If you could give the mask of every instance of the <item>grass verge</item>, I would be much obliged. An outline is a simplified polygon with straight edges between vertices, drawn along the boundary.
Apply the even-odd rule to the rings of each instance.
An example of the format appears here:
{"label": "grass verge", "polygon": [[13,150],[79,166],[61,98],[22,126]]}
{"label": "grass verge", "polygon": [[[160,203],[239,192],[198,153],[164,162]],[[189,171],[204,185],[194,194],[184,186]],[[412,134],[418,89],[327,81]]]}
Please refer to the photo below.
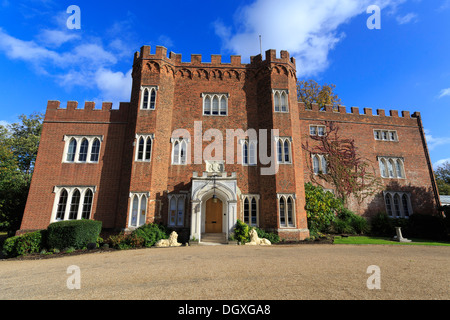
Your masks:
{"label": "grass verge", "polygon": [[392,241],[390,238],[386,237],[359,236],[351,236],[347,237],[337,236],[334,239],[334,244],[367,244],[400,245],[417,245],[440,246],[450,246],[450,242],[429,240],[413,238],[407,238],[413,242],[405,243],[401,243],[396,241]]}

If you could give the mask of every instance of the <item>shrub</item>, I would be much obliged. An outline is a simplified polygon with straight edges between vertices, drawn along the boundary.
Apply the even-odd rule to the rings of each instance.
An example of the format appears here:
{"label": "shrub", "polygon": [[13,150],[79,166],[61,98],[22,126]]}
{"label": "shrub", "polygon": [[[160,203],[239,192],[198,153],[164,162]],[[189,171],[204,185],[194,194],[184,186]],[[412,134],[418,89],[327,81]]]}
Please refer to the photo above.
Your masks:
{"label": "shrub", "polygon": [[234,231],[234,239],[238,241],[242,244],[249,241],[249,229],[248,225],[238,219]]}
{"label": "shrub", "polygon": [[142,245],[146,247],[151,247],[157,242],[162,239],[167,239],[168,237],[167,229],[163,226],[158,224],[153,223],[151,224],[147,224],[140,227],[132,232],[132,235],[136,236],[142,240]]}
{"label": "shrub", "polygon": [[34,232],[9,238],[5,240],[3,247],[3,253],[9,257],[13,257],[40,252],[44,246],[45,242],[46,231],[44,230]]}
{"label": "shrub", "polygon": [[375,235],[384,236],[391,236],[395,234],[394,225],[392,219],[388,216],[386,212],[378,212],[370,221],[370,223],[371,233]]}
{"label": "shrub", "polygon": [[259,228],[255,228],[259,238],[264,238],[270,241],[272,244],[281,242],[279,237],[278,234],[269,232],[267,232],[264,230]]}
{"label": "shrub", "polygon": [[409,221],[408,231],[407,235],[411,237],[416,237],[420,238],[429,239],[441,240],[447,238],[447,232],[445,223],[444,218],[436,216],[431,215],[419,214],[414,214],[410,216]]}
{"label": "shrub", "polygon": [[338,212],[336,220],[332,222],[332,230],[337,233],[352,234],[362,234],[367,233],[370,229],[369,224],[365,218],[355,214],[350,209],[343,208]]}
{"label": "shrub", "polygon": [[56,248],[61,250],[68,247],[73,247],[76,249],[81,249],[85,247],[90,243],[96,243],[101,231],[102,225],[102,221],[84,220],[76,220],[72,221],[63,221],[50,224],[48,228],[48,235],[47,244],[49,248]]}
{"label": "shrub", "polygon": [[311,183],[305,183],[305,197],[306,203],[305,208],[307,212],[308,224],[308,228],[314,233],[327,231],[334,220],[337,212],[342,209],[342,202],[330,192],[326,192],[321,186],[315,186]]}

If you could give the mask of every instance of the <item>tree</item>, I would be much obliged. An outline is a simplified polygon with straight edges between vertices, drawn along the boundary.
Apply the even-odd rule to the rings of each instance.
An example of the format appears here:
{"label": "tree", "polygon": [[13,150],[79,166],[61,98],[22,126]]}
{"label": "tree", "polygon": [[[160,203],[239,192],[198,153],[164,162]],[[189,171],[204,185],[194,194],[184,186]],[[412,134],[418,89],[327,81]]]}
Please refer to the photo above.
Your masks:
{"label": "tree", "polygon": [[442,195],[450,195],[450,162],[446,161],[443,165],[438,167],[435,171],[436,182],[439,190],[439,194]]}
{"label": "tree", "polygon": [[37,153],[42,126],[43,115],[39,114],[34,114],[29,117],[22,115],[19,117],[22,123],[16,123],[6,126],[8,127],[0,126],[0,230],[5,231],[12,234],[19,229],[25,207]]}
{"label": "tree", "polygon": [[[376,175],[375,168],[369,164],[366,160],[358,156],[358,150],[355,145],[354,139],[344,139],[339,134],[339,127],[333,122],[325,122],[326,129],[324,135],[308,136],[316,142],[314,146],[310,146],[308,138],[304,140],[307,142],[301,145],[306,152],[307,156],[307,161],[311,174],[311,181],[319,185],[324,181],[333,185],[337,195],[346,205],[348,197],[352,196],[360,203],[366,198],[376,193],[381,188],[381,181]],[[326,170],[315,172],[311,164],[312,155],[320,154],[326,161]]]}
{"label": "tree", "polygon": [[341,104],[341,100],[338,95],[334,93],[336,86],[333,84],[325,84],[322,86],[315,81],[311,79],[312,80],[302,80],[297,82],[297,89],[298,101],[305,103],[306,107],[310,109],[312,103],[316,103],[322,108],[326,105],[331,105],[335,108]]}

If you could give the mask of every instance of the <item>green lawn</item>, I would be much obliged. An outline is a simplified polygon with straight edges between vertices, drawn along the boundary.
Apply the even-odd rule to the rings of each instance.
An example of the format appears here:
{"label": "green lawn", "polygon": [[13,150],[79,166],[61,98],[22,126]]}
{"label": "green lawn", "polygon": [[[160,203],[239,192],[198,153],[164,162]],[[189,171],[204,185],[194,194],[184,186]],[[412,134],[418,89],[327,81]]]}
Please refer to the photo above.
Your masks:
{"label": "green lawn", "polygon": [[382,237],[360,236],[352,236],[346,237],[336,236],[334,239],[334,244],[372,244],[405,245],[421,245],[444,246],[450,246],[450,242],[440,241],[427,240],[423,239],[417,239],[411,238],[412,242],[408,243],[402,243],[395,241],[391,241],[391,239],[387,237]]}

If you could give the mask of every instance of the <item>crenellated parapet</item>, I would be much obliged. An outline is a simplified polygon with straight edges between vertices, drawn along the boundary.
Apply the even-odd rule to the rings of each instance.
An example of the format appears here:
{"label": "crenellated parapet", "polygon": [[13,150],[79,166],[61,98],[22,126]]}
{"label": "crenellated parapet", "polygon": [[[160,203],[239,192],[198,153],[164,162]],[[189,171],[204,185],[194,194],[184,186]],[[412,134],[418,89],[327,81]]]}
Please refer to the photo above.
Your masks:
{"label": "crenellated parapet", "polygon": [[420,118],[420,112],[415,112],[411,114],[410,111],[389,110],[387,114],[385,109],[376,109],[375,111],[371,108],[363,108],[361,112],[360,107],[351,107],[348,113],[346,106],[339,106],[327,105],[321,106],[314,103],[307,106],[307,105],[300,101],[298,104],[300,118],[306,118],[327,121],[345,121],[382,123],[398,125],[417,125],[417,119]]}
{"label": "crenellated parapet", "polygon": [[81,109],[77,101],[68,101],[65,106],[61,106],[60,101],[48,101],[45,118],[45,122],[65,121],[68,122],[90,122],[94,123],[99,122],[105,122],[109,123],[114,122],[127,122],[130,103],[122,102],[120,104],[119,109],[112,109],[114,103],[110,102],[103,102],[100,108],[96,108],[95,102],[85,102],[84,106]]}
{"label": "crenellated parapet", "polygon": [[265,52],[265,59],[263,60],[262,55],[252,56],[249,64],[242,63],[240,55],[234,55],[230,56],[230,62],[222,62],[222,55],[211,55],[210,61],[203,61],[202,54],[191,54],[190,62],[186,62],[182,61],[182,55],[173,52],[167,53],[167,48],[160,46],[156,46],[155,53],[152,54],[150,46],[143,46],[140,51],[135,53],[134,60],[134,66],[146,68],[153,73],[167,73],[172,75],[176,78],[183,78],[190,79],[199,78],[209,80],[215,79],[224,80],[232,79],[240,81],[247,77],[256,76],[259,70],[263,69],[272,73],[283,74],[296,77],[296,65],[295,58],[291,57],[287,51],[281,51],[278,57],[276,50],[271,49]]}

